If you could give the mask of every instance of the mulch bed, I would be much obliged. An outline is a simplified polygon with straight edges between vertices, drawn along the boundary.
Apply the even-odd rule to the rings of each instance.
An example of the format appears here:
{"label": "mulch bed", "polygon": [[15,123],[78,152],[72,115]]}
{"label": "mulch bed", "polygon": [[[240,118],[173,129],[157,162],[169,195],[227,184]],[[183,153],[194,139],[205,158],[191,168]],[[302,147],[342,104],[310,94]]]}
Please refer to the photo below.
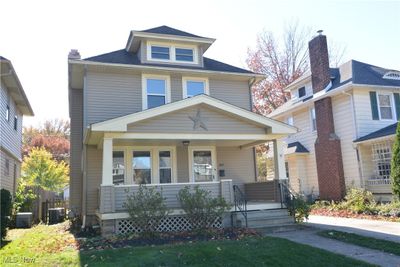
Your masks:
{"label": "mulch bed", "polygon": [[362,214],[358,214],[347,210],[331,210],[323,208],[317,208],[319,209],[314,209],[309,213],[312,215],[316,215],[327,216],[336,217],[351,218],[360,219],[379,220],[395,222],[400,222],[400,218],[398,217],[393,217],[377,215]]}
{"label": "mulch bed", "polygon": [[210,230],[205,233],[186,232],[172,233],[160,233],[155,236],[150,238],[146,238],[136,234],[122,235],[118,235],[107,237],[78,237],[77,240],[79,250],[84,251],[110,249],[117,248],[141,246],[152,245],[178,244],[181,243],[191,243],[200,241],[219,240],[239,240],[248,237],[257,237],[261,236],[254,230],[237,228],[227,228],[225,229],[218,229]]}

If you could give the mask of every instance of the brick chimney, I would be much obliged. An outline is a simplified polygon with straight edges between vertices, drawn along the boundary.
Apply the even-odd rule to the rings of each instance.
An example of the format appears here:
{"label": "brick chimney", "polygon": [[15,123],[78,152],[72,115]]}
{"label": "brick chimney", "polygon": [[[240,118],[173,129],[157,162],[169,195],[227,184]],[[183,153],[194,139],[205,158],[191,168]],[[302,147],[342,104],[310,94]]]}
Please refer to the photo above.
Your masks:
{"label": "brick chimney", "polygon": [[81,59],[81,56],[78,50],[76,49],[71,49],[68,55],[68,59]]}
{"label": "brick chimney", "polygon": [[312,79],[313,93],[316,93],[326,88],[326,86],[330,83],[330,79],[329,58],[328,53],[327,40],[326,36],[322,35],[322,31],[320,29],[317,36],[312,39],[309,43],[309,48],[310,66],[312,75]]}
{"label": "brick chimney", "polygon": [[[339,200],[343,198],[345,193],[345,184],[341,148],[340,138],[336,135],[335,130],[331,97],[325,97],[314,102],[316,118],[317,138],[315,142],[315,151],[318,179],[320,198],[327,200]],[[322,35],[322,31],[318,31],[318,35],[309,42],[309,51],[313,92],[316,93],[326,88],[330,82],[330,76],[329,61],[326,36]]]}

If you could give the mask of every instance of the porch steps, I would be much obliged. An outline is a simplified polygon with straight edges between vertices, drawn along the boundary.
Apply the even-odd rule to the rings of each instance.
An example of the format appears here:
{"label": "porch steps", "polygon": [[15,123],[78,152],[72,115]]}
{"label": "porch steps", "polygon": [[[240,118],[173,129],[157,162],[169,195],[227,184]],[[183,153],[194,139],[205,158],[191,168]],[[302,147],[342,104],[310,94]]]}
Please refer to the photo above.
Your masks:
{"label": "porch steps", "polygon": [[[268,210],[256,210],[248,211],[247,214],[248,228],[257,229],[264,229],[269,228],[277,230],[281,230],[289,228],[296,225],[295,224],[293,216],[290,216],[287,209],[272,209]],[[237,226],[245,226],[245,220],[244,216],[240,213],[235,213],[233,224]]]}

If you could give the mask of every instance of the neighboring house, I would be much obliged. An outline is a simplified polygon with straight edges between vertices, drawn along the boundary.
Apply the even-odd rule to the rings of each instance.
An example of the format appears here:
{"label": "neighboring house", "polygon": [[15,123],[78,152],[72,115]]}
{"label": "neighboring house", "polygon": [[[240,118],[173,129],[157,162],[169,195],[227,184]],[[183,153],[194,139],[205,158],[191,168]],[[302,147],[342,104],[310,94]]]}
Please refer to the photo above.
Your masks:
{"label": "neighboring house", "polygon": [[[261,75],[202,56],[215,40],[195,35],[165,26],[142,31],[132,31],[124,49],[80,60],[78,50],[71,50],[69,57],[69,97],[71,124],[71,160],[70,203],[72,210],[83,218],[84,225],[100,224],[103,233],[130,231],[134,229],[123,206],[127,193],[136,191],[139,184],[161,187],[168,206],[176,212],[162,227],[171,230],[185,229],[182,218],[176,215],[180,207],[177,197],[178,191],[187,185],[196,185],[211,190],[214,196],[220,195],[233,202],[233,186],[256,182],[255,157],[253,147],[268,140],[275,141],[275,151],[282,152],[282,141],[276,140],[297,131],[294,127],[251,112],[251,84],[262,79]],[[285,177],[283,153],[276,161],[276,179]]]}
{"label": "neighboring house", "polygon": [[294,190],[307,194],[313,194],[324,199],[339,199],[343,197],[346,187],[361,187],[372,191],[378,199],[385,201],[391,199],[390,168],[391,150],[398,119],[400,119],[400,72],[352,60],[336,68],[329,68],[328,52],[325,35],[317,35],[309,44],[311,72],[307,73],[291,84],[286,89],[291,95],[291,100],[271,113],[269,117],[283,121],[295,126],[299,129],[298,133],[286,139],[288,146],[285,153],[288,169],[290,184]]}
{"label": "neighboring house", "polygon": [[21,153],[22,143],[22,123],[23,115],[30,116],[34,115],[31,107],[20,82],[11,62],[7,59],[0,56],[0,85],[1,89],[0,100],[0,181],[0,187],[9,190],[11,194],[14,194],[16,189],[17,181],[20,175],[22,157]]}

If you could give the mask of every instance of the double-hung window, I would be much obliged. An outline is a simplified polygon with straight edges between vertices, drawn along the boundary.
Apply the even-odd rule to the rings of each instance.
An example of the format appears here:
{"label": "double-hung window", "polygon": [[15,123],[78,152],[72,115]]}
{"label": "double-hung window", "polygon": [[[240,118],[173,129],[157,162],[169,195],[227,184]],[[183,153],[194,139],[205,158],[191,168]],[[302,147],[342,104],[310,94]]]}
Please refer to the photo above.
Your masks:
{"label": "double-hung window", "polygon": [[170,96],[169,81],[169,77],[165,76],[147,76],[149,77],[144,76],[143,81],[143,109],[154,108],[165,104],[169,102]]}
{"label": "double-hung window", "polygon": [[113,154],[113,184],[124,184],[125,176],[125,169],[124,152],[122,151],[114,151]]}
{"label": "double-hung window", "polygon": [[172,172],[172,168],[171,151],[159,151],[159,173],[160,183],[171,183]]}
{"label": "double-hung window", "polygon": [[159,46],[151,46],[151,58],[153,59],[170,60],[170,49],[169,47]]}
{"label": "double-hung window", "polygon": [[195,96],[201,94],[209,94],[208,81],[207,79],[197,78],[188,78],[184,77],[182,80],[183,84],[183,98],[186,98]]}
{"label": "double-hung window", "polygon": [[378,93],[378,100],[380,119],[383,120],[391,120],[394,118],[393,111],[393,105],[392,96],[393,95],[389,94]]}
{"label": "double-hung window", "polygon": [[176,48],[175,51],[175,57],[176,61],[180,61],[193,62],[194,57],[193,54],[194,54],[193,49],[181,48]]}
{"label": "double-hung window", "polygon": [[151,151],[134,151],[132,157],[133,180],[135,184],[151,184],[151,180],[152,174],[151,172],[152,168]]}

